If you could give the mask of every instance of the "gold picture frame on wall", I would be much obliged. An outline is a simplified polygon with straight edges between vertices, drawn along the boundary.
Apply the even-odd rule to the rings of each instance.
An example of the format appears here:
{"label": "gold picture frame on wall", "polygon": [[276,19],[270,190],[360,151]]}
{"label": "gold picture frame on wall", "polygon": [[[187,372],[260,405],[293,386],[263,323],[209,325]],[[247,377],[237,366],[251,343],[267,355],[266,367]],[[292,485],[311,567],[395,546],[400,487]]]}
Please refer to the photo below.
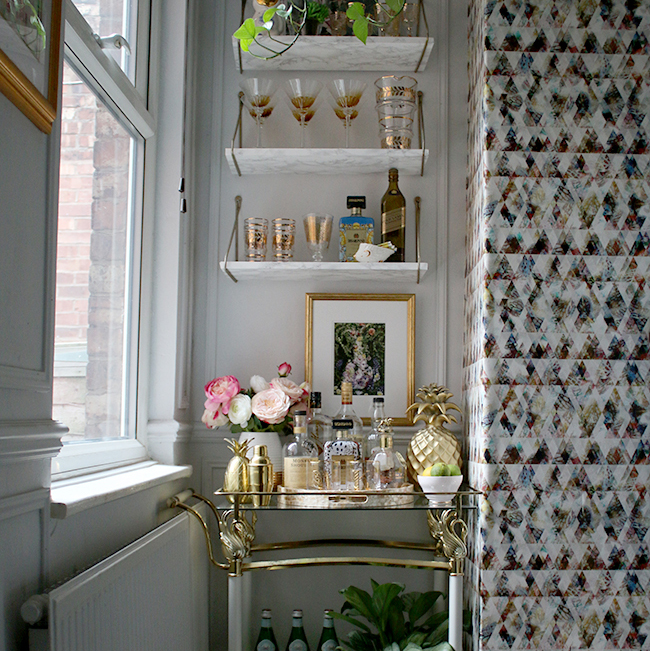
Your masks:
{"label": "gold picture frame on wall", "polygon": [[57,114],[62,0],[22,0],[17,3],[0,3],[0,91],[44,133],[49,134]]}
{"label": "gold picture frame on wall", "polygon": [[386,414],[398,426],[409,426],[414,424],[405,411],[414,401],[415,391],[414,375],[415,345],[415,294],[363,294],[307,293],[305,317],[305,376],[313,391],[321,391],[323,412],[333,416],[340,408],[340,381],[353,381],[354,407],[357,415],[363,418],[364,424],[369,424],[373,398],[378,395],[384,397]]}

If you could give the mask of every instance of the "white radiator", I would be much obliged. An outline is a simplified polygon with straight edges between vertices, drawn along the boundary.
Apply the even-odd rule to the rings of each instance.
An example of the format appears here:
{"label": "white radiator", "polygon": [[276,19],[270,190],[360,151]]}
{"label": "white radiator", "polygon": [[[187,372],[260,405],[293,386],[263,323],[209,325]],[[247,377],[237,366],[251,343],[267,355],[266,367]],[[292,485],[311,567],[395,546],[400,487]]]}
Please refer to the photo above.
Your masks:
{"label": "white radiator", "polygon": [[[206,651],[208,647],[208,564],[204,535],[197,522],[184,512],[123,549],[46,594],[32,599],[32,604],[37,607],[39,598],[47,611],[47,633],[30,631],[30,648],[34,651],[44,649],[51,651]],[[30,611],[27,603],[22,612]]]}

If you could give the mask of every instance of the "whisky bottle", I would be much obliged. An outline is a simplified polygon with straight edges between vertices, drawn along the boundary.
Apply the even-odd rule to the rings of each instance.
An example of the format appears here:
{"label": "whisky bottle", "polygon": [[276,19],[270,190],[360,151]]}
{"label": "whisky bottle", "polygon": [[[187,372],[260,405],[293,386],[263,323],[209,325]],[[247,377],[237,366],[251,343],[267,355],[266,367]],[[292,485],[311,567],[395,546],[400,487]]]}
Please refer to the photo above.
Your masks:
{"label": "whisky bottle", "polygon": [[256,645],[256,651],[278,651],[278,647],[271,623],[271,609],[264,609],[262,612],[262,617],[260,630]]}
{"label": "whisky bottle", "polygon": [[309,439],[307,432],[306,411],[295,411],[293,424],[294,439],[289,441],[283,448],[283,480],[285,488],[304,489],[308,487],[308,471],[312,462],[318,459],[318,451],[314,442]]}
{"label": "whisky bottle", "polygon": [[310,392],[310,414],[307,421],[307,425],[309,437],[317,446],[319,455],[322,453],[325,443],[332,439],[332,421],[330,417],[321,412],[321,408],[322,400],[320,392]]}
{"label": "whisky bottle", "polygon": [[341,407],[334,418],[341,419],[351,419],[353,422],[353,428],[352,439],[357,442],[363,459],[367,458],[366,446],[364,438],[363,423],[362,419],[356,413],[353,407],[353,388],[351,382],[341,382]]}
{"label": "whisky bottle", "polygon": [[389,186],[381,201],[381,243],[389,241],[395,245],[396,250],[387,260],[387,262],[405,262],[405,240],[406,206],[405,199],[398,187],[398,170],[392,167],[389,171]]}
{"label": "whisky bottle", "polygon": [[351,215],[339,218],[339,261],[344,262],[356,262],[354,257],[361,243],[367,243],[372,244],[374,236],[374,221],[372,218],[363,216],[362,211],[366,206],[366,200],[365,196],[347,196],[347,206],[351,211]]}
{"label": "whisky bottle", "polygon": [[309,651],[309,647],[303,626],[302,619],[302,610],[297,609],[293,611],[292,617],[293,619],[291,633],[287,644],[286,651]]}
{"label": "whisky bottle", "polygon": [[339,646],[339,642],[334,627],[333,617],[330,610],[325,610],[324,615],[323,628],[319,642],[317,651],[335,651]]}

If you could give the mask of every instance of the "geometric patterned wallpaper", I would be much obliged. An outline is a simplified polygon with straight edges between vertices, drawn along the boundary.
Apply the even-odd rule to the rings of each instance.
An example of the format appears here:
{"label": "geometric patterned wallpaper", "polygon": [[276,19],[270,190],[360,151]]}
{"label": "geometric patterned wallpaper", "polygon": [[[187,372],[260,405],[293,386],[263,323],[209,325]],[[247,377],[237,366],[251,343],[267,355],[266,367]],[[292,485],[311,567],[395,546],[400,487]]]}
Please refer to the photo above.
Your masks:
{"label": "geometric patterned wallpaper", "polygon": [[650,649],[650,133],[650,0],[471,0],[470,5],[470,121],[464,389],[470,483],[487,493],[470,538],[466,597],[474,615],[474,649]]}

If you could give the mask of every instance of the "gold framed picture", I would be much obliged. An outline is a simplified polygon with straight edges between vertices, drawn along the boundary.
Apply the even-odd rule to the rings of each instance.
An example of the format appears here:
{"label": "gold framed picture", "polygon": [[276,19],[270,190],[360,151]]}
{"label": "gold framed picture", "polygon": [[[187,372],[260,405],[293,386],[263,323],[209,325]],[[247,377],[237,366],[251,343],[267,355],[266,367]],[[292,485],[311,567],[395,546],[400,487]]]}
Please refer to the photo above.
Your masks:
{"label": "gold framed picture", "polygon": [[374,396],[384,397],[386,414],[398,426],[412,425],[412,419],[406,415],[406,410],[414,401],[415,294],[363,294],[307,293],[306,298],[305,335],[305,375],[313,391],[321,391],[323,412],[333,416],[338,412],[341,402],[341,381],[351,381],[353,388],[355,412],[368,424]]}
{"label": "gold framed picture", "polygon": [[15,2],[0,2],[0,91],[44,133],[49,134],[57,114],[62,0],[19,0]]}

